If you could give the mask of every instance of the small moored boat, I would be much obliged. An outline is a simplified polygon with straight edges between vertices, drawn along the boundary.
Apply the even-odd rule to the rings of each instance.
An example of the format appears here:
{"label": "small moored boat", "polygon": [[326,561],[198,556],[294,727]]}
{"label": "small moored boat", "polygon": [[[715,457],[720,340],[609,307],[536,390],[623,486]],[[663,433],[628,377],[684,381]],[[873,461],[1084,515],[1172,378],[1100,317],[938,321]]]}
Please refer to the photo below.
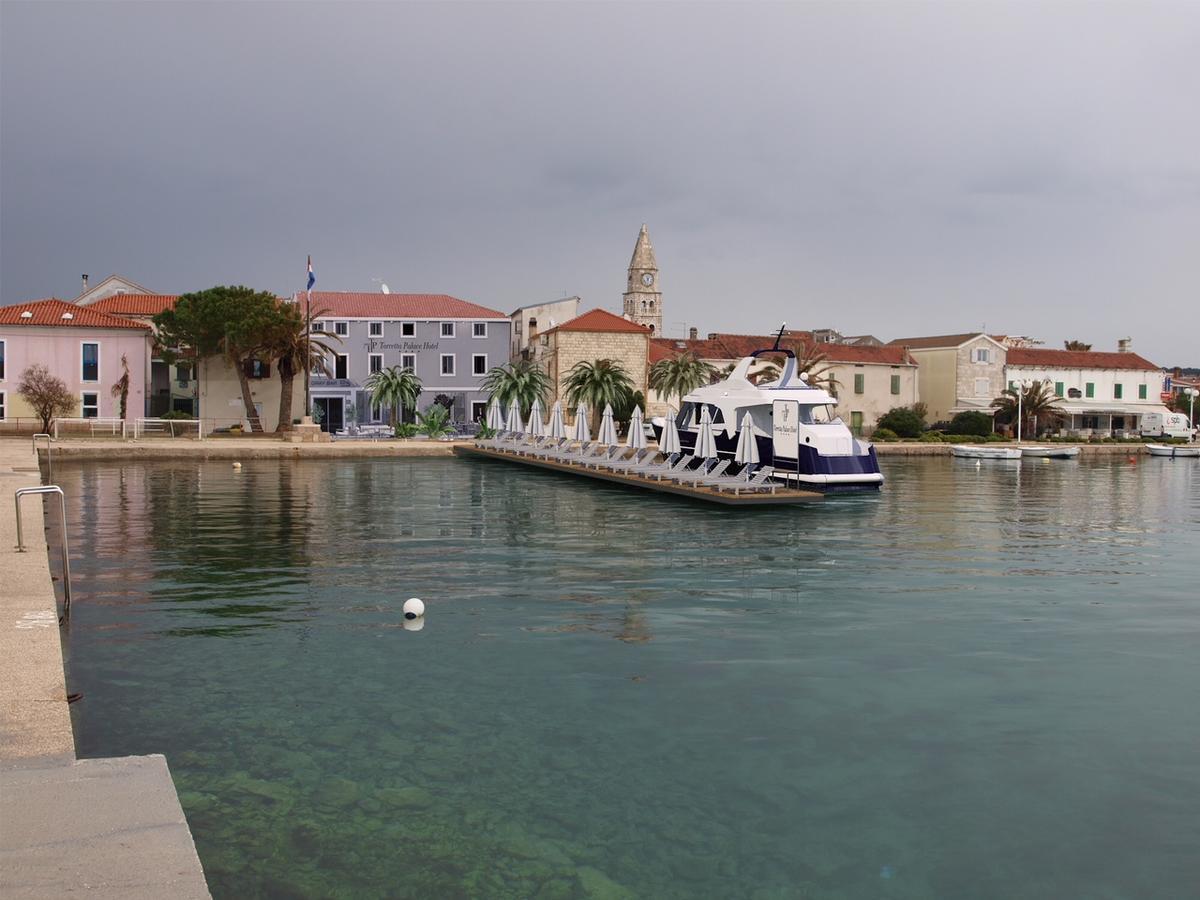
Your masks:
{"label": "small moored boat", "polygon": [[1072,446],[1020,446],[1019,449],[1022,457],[1033,457],[1055,459],[1071,459],[1080,456],[1080,448]]}
{"label": "small moored boat", "polygon": [[1021,449],[1013,447],[1000,447],[984,445],[951,445],[950,449],[953,456],[963,458],[999,460],[1016,460],[1021,458]]}
{"label": "small moored boat", "polygon": [[1146,444],[1149,454],[1153,456],[1173,458],[1200,458],[1200,445],[1170,445]]}

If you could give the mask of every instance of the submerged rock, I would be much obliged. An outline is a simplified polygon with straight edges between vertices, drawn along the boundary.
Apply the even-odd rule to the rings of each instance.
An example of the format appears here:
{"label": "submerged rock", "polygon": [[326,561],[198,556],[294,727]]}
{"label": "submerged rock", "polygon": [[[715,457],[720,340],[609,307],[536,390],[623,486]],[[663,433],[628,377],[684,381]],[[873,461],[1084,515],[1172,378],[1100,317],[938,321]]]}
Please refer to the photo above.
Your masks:
{"label": "submerged rock", "polygon": [[614,881],[602,872],[590,866],[578,868],[577,874],[584,896],[592,900],[632,900],[635,896],[631,891]]}
{"label": "submerged rock", "polygon": [[385,788],[377,792],[375,796],[384,804],[395,808],[408,809],[421,809],[431,807],[434,802],[433,796],[427,791],[418,787],[410,786],[399,788]]}

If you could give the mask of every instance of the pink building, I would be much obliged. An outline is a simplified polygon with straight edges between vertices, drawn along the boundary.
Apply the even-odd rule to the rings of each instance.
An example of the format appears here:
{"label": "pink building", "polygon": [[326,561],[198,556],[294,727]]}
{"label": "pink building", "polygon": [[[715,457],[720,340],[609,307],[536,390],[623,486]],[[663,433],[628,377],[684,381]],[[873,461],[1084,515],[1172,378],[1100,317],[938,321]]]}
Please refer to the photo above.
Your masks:
{"label": "pink building", "polygon": [[23,372],[32,364],[41,363],[63,382],[79,401],[73,417],[119,417],[120,400],[110,392],[123,375],[122,357],[126,358],[130,377],[126,416],[128,421],[145,415],[145,394],[150,372],[152,330],[144,324],[54,298],[0,307],[0,423],[34,417],[34,412],[16,391]]}

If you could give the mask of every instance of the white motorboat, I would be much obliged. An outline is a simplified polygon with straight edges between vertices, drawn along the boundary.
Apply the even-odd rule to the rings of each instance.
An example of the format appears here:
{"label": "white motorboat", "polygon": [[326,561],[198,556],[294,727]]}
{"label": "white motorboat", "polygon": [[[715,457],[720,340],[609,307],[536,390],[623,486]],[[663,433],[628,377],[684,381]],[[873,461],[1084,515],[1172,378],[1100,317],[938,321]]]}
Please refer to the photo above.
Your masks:
{"label": "white motorboat", "polygon": [[1022,457],[1030,457],[1054,459],[1070,459],[1078,457],[1081,451],[1079,447],[1069,446],[1020,446],[1019,449]]}
{"label": "white motorboat", "polygon": [[1200,445],[1191,444],[1183,445],[1170,445],[1146,444],[1147,449],[1150,455],[1159,457],[1176,458],[1200,458]]}
{"label": "white motorboat", "polygon": [[[838,399],[807,381],[804,373],[799,373],[794,352],[776,347],[756,351],[740,361],[726,379],[685,394],[676,418],[681,448],[689,454],[696,448],[703,410],[708,410],[719,457],[734,459],[742,420],[749,413],[761,464],[774,467],[773,477],[792,487],[829,492],[878,490],[883,481],[873,444],[855,437],[834,410]],[[785,356],[782,373],[775,382],[756,384],[749,380],[750,370],[759,356]],[[652,420],[656,438],[660,439],[667,422],[658,416]]]}
{"label": "white motorboat", "polygon": [[1018,460],[1021,456],[1021,449],[1014,447],[1001,447],[979,444],[977,445],[950,445],[951,454],[956,457],[975,459],[1004,460]]}

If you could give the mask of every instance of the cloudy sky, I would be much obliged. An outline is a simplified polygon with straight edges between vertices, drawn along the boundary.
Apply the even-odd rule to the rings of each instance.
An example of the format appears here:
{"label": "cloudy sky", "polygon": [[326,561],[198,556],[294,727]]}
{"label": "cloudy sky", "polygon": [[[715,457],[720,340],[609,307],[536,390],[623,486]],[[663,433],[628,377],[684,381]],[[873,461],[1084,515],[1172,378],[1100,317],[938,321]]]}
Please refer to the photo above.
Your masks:
{"label": "cloudy sky", "polygon": [[285,293],[299,288],[310,252],[323,289],[421,291],[450,293],[504,310],[569,293],[617,311],[637,230],[648,222],[661,269],[667,333],[768,330],[779,323],[893,337],[978,329],[1036,336],[1051,346],[1075,337],[1109,350],[1121,336],[1162,366],[1200,363],[1200,4],[987,3],[619,4],[83,3],[0,3],[0,302],[78,294],[80,275],[124,274],[162,293],[237,282]]}

